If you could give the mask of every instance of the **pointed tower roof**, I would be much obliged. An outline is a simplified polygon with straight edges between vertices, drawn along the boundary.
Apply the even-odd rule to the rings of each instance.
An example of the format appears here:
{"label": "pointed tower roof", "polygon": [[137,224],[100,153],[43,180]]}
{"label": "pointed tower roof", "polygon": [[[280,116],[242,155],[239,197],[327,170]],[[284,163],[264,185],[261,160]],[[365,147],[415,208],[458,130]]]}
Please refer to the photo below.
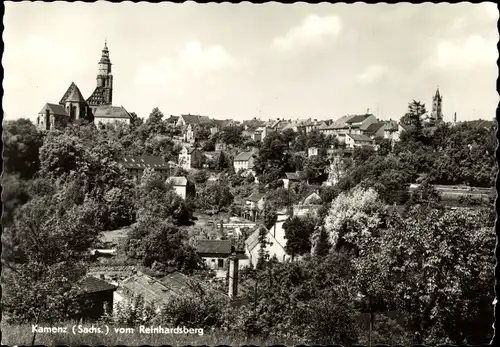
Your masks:
{"label": "pointed tower roof", "polygon": [[440,99],[442,98],[439,91],[439,87],[438,86],[435,94],[435,98]]}
{"label": "pointed tower roof", "polygon": [[107,40],[105,40],[105,44],[103,49],[102,50],[101,58],[99,62],[100,63],[111,64],[110,62],[109,55],[109,51],[107,45]]}
{"label": "pointed tower roof", "polygon": [[85,102],[85,100],[82,95],[79,89],[73,81],[58,104],[64,105],[67,101],[74,102]]}

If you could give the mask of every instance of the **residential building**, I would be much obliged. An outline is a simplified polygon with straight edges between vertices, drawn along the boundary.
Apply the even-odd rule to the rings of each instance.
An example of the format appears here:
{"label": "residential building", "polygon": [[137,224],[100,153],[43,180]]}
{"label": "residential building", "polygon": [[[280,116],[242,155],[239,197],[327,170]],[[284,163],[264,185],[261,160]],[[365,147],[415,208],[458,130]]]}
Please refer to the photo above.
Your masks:
{"label": "residential building", "polygon": [[293,206],[293,215],[301,217],[303,216],[310,215],[316,216],[319,210],[322,206],[322,200],[318,192],[316,191],[309,195],[298,204]]}
{"label": "residential building", "polygon": [[245,205],[248,212],[251,220],[255,221],[260,214],[261,214],[264,209],[265,199],[265,193],[257,192],[255,192],[245,199]]}
{"label": "residential building", "polygon": [[50,103],[46,103],[38,114],[36,122],[37,127],[41,130],[61,129],[69,124],[81,121],[106,123],[119,122],[130,123],[130,115],[123,106],[115,107],[112,106],[113,85],[113,76],[111,73],[111,63],[109,57],[109,51],[106,42],[98,65],[97,85],[91,96],[86,101],[76,84],[72,82],[66,91],[58,104]]}
{"label": "residential building", "polygon": [[395,121],[391,120],[387,122],[386,122],[383,128],[384,134],[383,138],[393,140],[393,138],[398,137],[399,137],[399,133],[398,135],[397,133],[399,129],[398,123]]}
{"label": "residential building", "polygon": [[194,168],[199,168],[201,165],[203,155],[201,151],[197,149],[192,147],[184,146],[180,152],[178,158],[178,164],[183,168],[187,170]]}
{"label": "residential building", "polygon": [[114,300],[113,299],[117,287],[101,279],[89,276],[83,278],[82,282],[80,284],[80,291],[86,302],[85,307],[82,313],[82,318],[85,320],[97,320],[103,316],[106,312],[111,313],[113,309]]}
{"label": "residential building", "polygon": [[[285,248],[286,244],[285,233],[283,226],[288,217],[286,214],[279,214],[276,223],[267,231],[265,239],[267,243],[266,248],[268,255],[268,259],[276,257],[281,263],[291,258],[286,253]],[[245,240],[245,251],[250,263],[254,267],[256,266],[259,259],[259,252],[260,248],[259,239],[259,231],[260,227],[257,227],[253,233]]]}
{"label": "residential building", "polygon": [[244,251],[245,250],[236,250],[231,245],[231,240],[198,240],[196,244],[196,252],[208,268],[214,270],[216,273],[216,277],[225,278],[227,274],[228,258],[233,254],[237,256],[240,269],[241,268],[250,264]]}
{"label": "residential building", "polygon": [[125,168],[134,181],[135,183],[139,183],[145,169],[149,168],[152,169],[160,175],[164,180],[168,177],[170,173],[170,165],[164,161],[164,159],[160,157],[150,156],[136,156],[138,157],[127,156],[122,159],[121,163]]}
{"label": "residential building", "polygon": [[249,170],[253,170],[254,164],[253,152],[251,151],[246,151],[248,152],[243,152],[239,154],[235,157],[233,161],[233,165],[235,172],[245,171]]}
{"label": "residential building", "polygon": [[187,179],[186,177],[178,176],[170,176],[166,181],[166,183],[172,185],[172,186],[175,191],[181,198],[185,200],[187,196],[194,195],[191,188],[193,188],[190,183]]}
{"label": "residential building", "polygon": [[300,180],[300,178],[301,172],[293,172],[291,173],[285,173],[286,178],[284,178],[282,179],[284,184],[284,189],[289,189],[291,183],[299,182]]}
{"label": "residential building", "polygon": [[346,140],[345,138],[346,147],[353,149],[353,148],[357,147],[366,146],[370,146],[373,144],[373,140],[367,136],[366,135],[350,134],[346,134]]}
{"label": "residential building", "polygon": [[381,122],[377,122],[369,124],[366,128],[362,129],[362,134],[367,136],[371,138],[371,139],[378,138],[383,138],[384,136],[385,123]]}

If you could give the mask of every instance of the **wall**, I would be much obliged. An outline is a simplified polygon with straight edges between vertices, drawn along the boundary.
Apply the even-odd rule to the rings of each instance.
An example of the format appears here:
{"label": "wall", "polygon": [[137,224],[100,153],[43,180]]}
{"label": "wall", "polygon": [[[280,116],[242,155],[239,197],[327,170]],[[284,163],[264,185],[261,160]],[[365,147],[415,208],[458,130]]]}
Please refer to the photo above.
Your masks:
{"label": "wall", "polygon": [[95,117],[94,119],[94,123],[97,124],[101,123],[104,124],[121,123],[130,124],[130,119],[126,118],[105,118]]}
{"label": "wall", "polygon": [[176,186],[178,185],[174,186],[173,187],[175,191],[181,198],[185,200],[186,198],[186,186]]}

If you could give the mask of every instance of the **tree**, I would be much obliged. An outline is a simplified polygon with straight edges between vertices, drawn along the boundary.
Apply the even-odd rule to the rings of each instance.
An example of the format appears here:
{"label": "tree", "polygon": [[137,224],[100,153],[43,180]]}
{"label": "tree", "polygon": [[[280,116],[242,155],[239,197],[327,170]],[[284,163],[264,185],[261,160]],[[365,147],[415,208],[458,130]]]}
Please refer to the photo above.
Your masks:
{"label": "tree", "polygon": [[183,199],[173,190],[172,186],[165,183],[158,173],[151,169],[145,169],[141,182],[136,189],[136,208],[138,219],[146,220],[150,218],[155,218],[163,220],[171,219],[175,225],[190,225],[190,220],[191,212]]}
{"label": "tree", "polygon": [[494,247],[495,238],[491,230],[493,223],[488,221],[483,210],[445,211],[422,206],[412,208],[406,216],[394,219],[387,231],[381,234],[378,249],[380,254],[379,273],[386,273],[389,278],[385,282],[392,285],[392,296],[396,304],[408,317],[408,329],[419,336],[417,343],[434,344],[448,343],[461,344],[477,344],[486,343],[490,340],[493,317],[492,307],[494,282],[493,276],[494,257],[490,250]]}
{"label": "tree", "polygon": [[370,242],[372,235],[377,233],[383,222],[383,214],[385,207],[380,201],[376,192],[370,188],[366,190],[361,187],[358,187],[347,193],[342,193],[331,203],[331,207],[325,221],[325,229],[329,236],[329,240],[333,247],[337,250],[345,249],[357,253],[362,249],[363,245]]}
{"label": "tree", "polygon": [[232,204],[234,198],[228,186],[224,182],[218,181],[208,183],[204,189],[198,194],[197,201],[197,205],[201,208],[205,210],[209,210],[213,214],[218,214],[222,210]]}
{"label": "tree", "polygon": [[271,132],[264,140],[258,154],[255,159],[254,166],[255,171],[259,178],[259,182],[265,184],[277,181],[283,177],[285,172],[289,172],[293,169],[290,166],[290,149],[288,145],[284,140],[283,135],[279,132]]}
{"label": "tree", "polygon": [[220,151],[217,156],[215,160],[215,169],[218,171],[222,171],[231,167],[231,162],[229,157],[225,152],[221,151]]}
{"label": "tree", "polygon": [[286,220],[283,225],[283,228],[285,232],[285,238],[287,241],[285,247],[285,251],[292,257],[292,261],[297,255],[302,255],[311,251],[311,237],[314,231],[315,225],[315,221],[311,217],[303,218],[295,216]]}
{"label": "tree", "polygon": [[14,218],[14,214],[17,208],[18,208],[28,201],[30,197],[29,193],[28,184],[17,175],[13,174],[8,174],[4,173],[2,176],[2,199],[3,205],[2,224],[3,228],[9,227],[12,223]]}
{"label": "tree", "polygon": [[235,125],[230,125],[221,129],[219,136],[219,137],[225,144],[230,145],[240,145],[242,142],[242,135],[243,129],[241,126]]}
{"label": "tree", "polygon": [[130,258],[135,259],[140,259],[144,266],[150,267],[164,273],[170,268],[190,272],[195,269],[198,269],[201,263],[194,249],[188,245],[184,233],[179,229],[168,221],[153,217],[146,220],[141,220],[133,226],[125,245],[125,250]]}
{"label": "tree", "polygon": [[14,321],[21,322],[37,320],[53,322],[57,320],[73,318],[80,310],[78,281],[85,275],[85,263],[88,259],[89,249],[97,240],[102,224],[103,207],[87,197],[79,205],[74,202],[73,193],[69,186],[62,186],[56,194],[33,198],[16,211],[13,225],[9,228],[4,229],[2,236],[4,251],[2,255],[2,263],[6,272],[6,285],[3,295],[4,307]]}
{"label": "tree", "polygon": [[441,200],[440,194],[433,186],[429,184],[428,180],[425,180],[422,184],[411,193],[411,197],[407,203],[408,206],[419,204],[430,204],[436,206]]}
{"label": "tree", "polygon": [[312,236],[312,253],[317,257],[322,257],[326,256],[329,252],[331,248],[331,244],[330,244],[328,239],[328,235],[324,227],[320,226],[321,227],[316,227],[314,232]]}
{"label": "tree", "polygon": [[5,173],[18,174],[21,179],[27,179],[32,178],[39,168],[40,164],[39,157],[39,151],[43,141],[42,135],[32,123],[27,119],[22,118],[17,120],[5,122],[3,128],[3,156]]}
{"label": "tree", "polygon": [[307,159],[304,166],[304,172],[306,178],[310,184],[320,184],[324,182],[328,178],[328,174],[327,170],[329,166],[328,160],[324,157],[317,155],[319,156],[313,156]]}
{"label": "tree", "polygon": [[268,231],[266,227],[264,226],[260,226],[259,229],[258,243],[259,245],[258,255],[258,259],[256,267],[259,269],[262,269],[267,261],[269,256],[269,254],[267,250],[267,235]]}

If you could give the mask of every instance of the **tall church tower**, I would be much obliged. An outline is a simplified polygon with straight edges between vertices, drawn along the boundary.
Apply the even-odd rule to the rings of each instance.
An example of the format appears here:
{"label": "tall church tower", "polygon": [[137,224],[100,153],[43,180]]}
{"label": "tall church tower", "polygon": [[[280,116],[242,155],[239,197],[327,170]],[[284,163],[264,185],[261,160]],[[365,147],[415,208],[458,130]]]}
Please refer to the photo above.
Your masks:
{"label": "tall church tower", "polygon": [[443,120],[442,107],[442,96],[440,95],[439,88],[437,88],[436,92],[433,98],[432,111],[431,117],[437,122],[442,122]]}
{"label": "tall church tower", "polygon": [[96,80],[97,84],[96,88],[92,94],[87,101],[90,106],[107,106],[112,104],[113,78],[111,71],[111,64],[109,56],[109,51],[107,46],[107,42],[105,40],[105,45],[102,51],[101,58],[98,65],[98,72]]}

